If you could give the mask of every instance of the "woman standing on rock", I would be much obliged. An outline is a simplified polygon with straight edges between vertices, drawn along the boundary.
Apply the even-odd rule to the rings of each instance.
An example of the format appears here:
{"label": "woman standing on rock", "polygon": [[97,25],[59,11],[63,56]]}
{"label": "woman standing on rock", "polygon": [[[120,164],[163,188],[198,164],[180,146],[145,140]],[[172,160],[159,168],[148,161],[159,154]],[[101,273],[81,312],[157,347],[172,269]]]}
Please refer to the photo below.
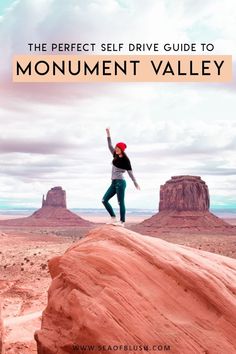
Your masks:
{"label": "woman standing on rock", "polygon": [[[133,174],[131,164],[129,159],[124,151],[127,147],[125,143],[121,142],[116,144],[115,148],[112,146],[109,127],[106,129],[108,146],[113,156],[112,167],[112,182],[110,186],[103,197],[102,202],[107,210],[111,217],[111,221],[108,223],[119,226],[124,226],[125,220],[125,211],[126,213],[125,204],[125,194],[126,182],[123,176],[123,174],[127,171],[135,186],[139,190],[141,190]],[[120,210],[120,221],[116,221],[116,216],[111,205],[110,205],[109,201],[116,193],[118,201]]]}

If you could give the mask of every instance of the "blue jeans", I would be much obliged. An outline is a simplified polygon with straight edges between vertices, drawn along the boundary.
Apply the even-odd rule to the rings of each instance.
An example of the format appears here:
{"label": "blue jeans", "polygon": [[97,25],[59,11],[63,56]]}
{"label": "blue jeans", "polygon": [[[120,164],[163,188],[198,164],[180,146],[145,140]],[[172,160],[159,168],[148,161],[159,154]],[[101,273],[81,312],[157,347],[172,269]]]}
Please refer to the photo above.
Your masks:
{"label": "blue jeans", "polygon": [[125,223],[125,212],[126,212],[124,199],[125,195],[126,181],[123,179],[114,179],[103,197],[102,202],[107,210],[111,217],[115,217],[116,216],[111,205],[110,205],[109,201],[116,193],[120,209],[120,220]]}

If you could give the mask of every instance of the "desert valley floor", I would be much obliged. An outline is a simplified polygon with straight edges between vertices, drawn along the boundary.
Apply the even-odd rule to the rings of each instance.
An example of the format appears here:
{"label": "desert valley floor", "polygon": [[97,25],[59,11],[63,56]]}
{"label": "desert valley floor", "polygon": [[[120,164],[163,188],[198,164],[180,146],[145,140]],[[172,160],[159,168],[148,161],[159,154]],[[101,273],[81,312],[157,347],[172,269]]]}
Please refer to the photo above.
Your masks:
{"label": "desert valley floor", "polygon": [[[41,314],[45,308],[47,303],[47,291],[51,282],[51,278],[48,269],[48,260],[55,256],[63,254],[72,243],[76,242],[87,234],[91,227],[75,227],[45,228],[33,227],[21,228],[5,227],[1,226],[0,231],[0,293],[2,300],[2,316],[4,319],[6,339],[6,354],[13,354],[19,353],[26,354],[32,354],[37,352],[36,343],[33,338],[34,331],[40,328]],[[215,253],[236,259],[236,235],[207,234],[175,233],[169,233],[158,236],[167,241]],[[227,219],[231,224],[236,225],[236,219]],[[132,223],[126,226],[132,228]]]}

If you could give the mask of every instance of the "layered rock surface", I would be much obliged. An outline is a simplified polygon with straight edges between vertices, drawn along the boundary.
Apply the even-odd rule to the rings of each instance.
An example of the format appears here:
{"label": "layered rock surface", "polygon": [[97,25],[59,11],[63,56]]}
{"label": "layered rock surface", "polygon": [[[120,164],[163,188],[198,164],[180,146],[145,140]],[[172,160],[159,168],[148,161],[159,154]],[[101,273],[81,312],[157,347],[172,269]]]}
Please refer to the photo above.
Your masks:
{"label": "layered rock surface", "polygon": [[175,354],[204,353],[219,354],[236,352],[236,261],[229,258],[166,242],[162,240],[138,234],[128,230],[109,226],[90,231],[88,236],[69,248],[62,256],[51,259],[49,265],[52,281],[48,295],[48,304],[43,314],[42,327],[35,335],[38,345],[38,354],[66,354],[75,351],[79,353],[87,352],[79,346],[94,345],[93,351],[97,354],[106,352],[115,353],[115,346],[121,346],[121,352],[125,352],[124,345],[129,346],[127,353],[137,353],[137,346],[149,345],[149,353],[155,353],[159,350],[167,348]]}
{"label": "layered rock surface", "polygon": [[49,190],[46,197],[46,201],[44,198],[44,195],[43,198],[42,203],[42,207],[47,207],[45,206],[52,207],[57,207],[66,208],[66,193],[60,186],[58,187],[54,187]]}
{"label": "layered rock surface", "polygon": [[89,226],[93,224],[93,223],[86,220],[77,215],[66,208],[66,192],[60,187],[54,187],[48,192],[45,200],[43,195],[42,203],[42,207],[36,211],[29,217],[6,220],[0,221],[0,225],[11,226],[43,226],[47,227],[60,226]]}
{"label": "layered rock surface", "polygon": [[160,188],[160,194],[159,211],[167,210],[188,211],[209,211],[210,200],[208,188],[205,182],[198,176],[174,176],[163,185]]}
{"label": "layered rock surface", "polygon": [[236,233],[236,228],[219,218],[209,211],[210,201],[208,188],[205,182],[198,176],[174,176],[162,186],[160,188],[160,193],[159,212],[133,228],[138,232],[154,234],[152,233],[159,230],[163,231],[184,230],[204,231],[217,232]]}

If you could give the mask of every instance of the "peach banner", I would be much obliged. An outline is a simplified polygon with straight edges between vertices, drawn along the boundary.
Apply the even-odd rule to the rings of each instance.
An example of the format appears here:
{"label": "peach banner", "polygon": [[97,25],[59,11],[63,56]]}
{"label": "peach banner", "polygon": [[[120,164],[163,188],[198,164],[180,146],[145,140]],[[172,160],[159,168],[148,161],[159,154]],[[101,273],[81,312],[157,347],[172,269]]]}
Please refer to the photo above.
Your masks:
{"label": "peach banner", "polygon": [[228,55],[206,55],[204,56],[194,55],[111,55],[34,55],[18,55],[13,58],[13,81],[16,82],[104,82],[227,82],[232,80],[232,56]]}

